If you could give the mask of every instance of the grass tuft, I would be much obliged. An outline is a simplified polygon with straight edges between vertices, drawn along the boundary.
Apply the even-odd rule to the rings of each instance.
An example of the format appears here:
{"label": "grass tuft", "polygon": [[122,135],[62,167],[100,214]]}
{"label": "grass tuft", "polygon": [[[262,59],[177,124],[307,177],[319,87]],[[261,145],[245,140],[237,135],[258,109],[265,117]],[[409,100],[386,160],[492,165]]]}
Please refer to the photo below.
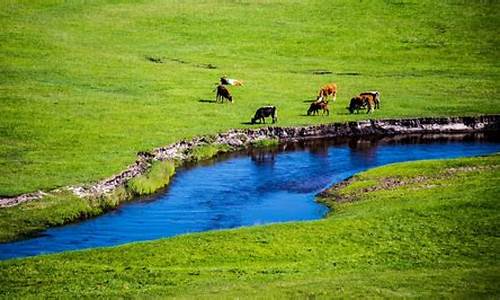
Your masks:
{"label": "grass tuft", "polygon": [[135,195],[146,195],[151,194],[166,186],[169,182],[171,177],[175,172],[175,167],[173,162],[167,161],[155,161],[152,165],[148,173],[134,178],[127,183],[127,187],[129,191]]}
{"label": "grass tuft", "polygon": [[277,147],[279,144],[279,140],[277,139],[262,139],[254,142],[252,142],[251,146],[254,148],[270,148]]}
{"label": "grass tuft", "polygon": [[221,153],[229,152],[231,150],[230,146],[229,146],[225,144],[209,144],[207,145],[199,146],[192,149],[190,153],[190,160],[194,162],[201,161],[213,158],[214,157],[218,154]]}

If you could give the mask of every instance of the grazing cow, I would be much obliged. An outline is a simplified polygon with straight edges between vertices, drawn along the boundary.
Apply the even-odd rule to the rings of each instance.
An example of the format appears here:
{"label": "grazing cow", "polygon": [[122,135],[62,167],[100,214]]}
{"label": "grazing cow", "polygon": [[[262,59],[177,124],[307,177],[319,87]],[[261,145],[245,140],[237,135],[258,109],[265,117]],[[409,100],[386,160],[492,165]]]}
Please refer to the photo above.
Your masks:
{"label": "grazing cow", "polygon": [[331,83],[324,86],[319,90],[317,98],[317,101],[322,101],[327,103],[328,101],[328,96],[330,96],[331,95],[334,102],[336,99],[337,90],[337,86],[335,83]]}
{"label": "grazing cow", "polygon": [[367,103],[364,97],[360,96],[356,96],[351,99],[349,107],[347,107],[351,114],[352,114],[355,110],[358,114],[360,109],[364,109],[366,107]]}
{"label": "grazing cow", "polygon": [[380,93],[377,91],[367,91],[369,92],[364,92],[359,95],[362,96],[371,96],[373,97],[373,101],[375,105],[374,109],[379,109],[380,107],[380,101],[381,103],[380,97]]}
{"label": "grazing cow", "polygon": [[215,101],[217,102],[220,98],[221,102],[222,104],[225,98],[226,99],[231,102],[233,102],[233,99],[228,89],[222,85],[218,85],[216,88],[216,97]]}
{"label": "grazing cow", "polygon": [[380,101],[380,93],[376,91],[373,92],[366,92],[362,93],[358,96],[352,98],[349,106],[347,109],[351,112],[349,113],[354,113],[355,109],[357,113],[358,113],[360,109],[365,109],[363,108],[368,107],[367,113],[372,113],[375,109],[379,109]]}
{"label": "grazing cow", "polygon": [[272,117],[272,121],[273,123],[277,122],[277,108],[274,106],[265,106],[258,108],[254,116],[251,120],[251,124],[255,124],[258,119],[260,124],[261,122],[265,123],[265,118],[268,117]]}
{"label": "grazing cow", "polygon": [[328,104],[327,102],[320,101],[316,101],[312,103],[311,104],[307,112],[307,115],[315,115],[317,112],[319,115],[319,110],[322,110],[322,113],[324,116],[325,112],[329,115],[329,111]]}
{"label": "grazing cow", "polygon": [[243,85],[243,81],[240,80],[227,78],[228,77],[224,76],[220,78],[220,81],[221,85],[226,85],[241,86]]}
{"label": "grazing cow", "polygon": [[378,102],[377,98],[375,94],[365,93],[360,95],[364,100],[368,108],[367,113],[372,113],[377,106],[378,108]]}

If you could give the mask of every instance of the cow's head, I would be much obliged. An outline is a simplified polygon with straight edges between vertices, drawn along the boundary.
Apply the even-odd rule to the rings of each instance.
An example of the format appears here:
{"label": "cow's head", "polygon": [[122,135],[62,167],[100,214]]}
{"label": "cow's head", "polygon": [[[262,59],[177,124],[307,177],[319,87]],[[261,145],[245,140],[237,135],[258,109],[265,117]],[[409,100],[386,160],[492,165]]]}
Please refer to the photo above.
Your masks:
{"label": "cow's head", "polygon": [[348,106],[347,108],[351,114],[354,113],[355,108],[356,110],[357,102],[356,104],[357,100],[357,97],[353,97],[350,102],[349,108]]}

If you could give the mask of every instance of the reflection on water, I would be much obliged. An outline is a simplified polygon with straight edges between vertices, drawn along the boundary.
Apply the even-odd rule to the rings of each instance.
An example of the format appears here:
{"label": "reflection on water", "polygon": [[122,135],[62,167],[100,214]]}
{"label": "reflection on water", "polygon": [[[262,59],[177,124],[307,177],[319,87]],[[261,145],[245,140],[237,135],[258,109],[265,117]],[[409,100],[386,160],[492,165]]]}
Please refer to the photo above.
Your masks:
{"label": "reflection on water", "polygon": [[314,202],[315,195],[327,187],[356,173],[370,168],[395,162],[421,159],[444,158],[485,154],[500,151],[497,135],[423,135],[361,138],[321,140],[285,144],[269,150],[253,149],[240,153],[226,155],[212,161],[178,170],[169,187],[163,192],[154,196],[123,205],[116,210],[94,219],[45,231],[37,238],[0,245],[0,255],[2,259],[93,247],[116,245],[134,241],[148,240],[194,232],[280,222],[318,219],[325,215],[327,208]]}

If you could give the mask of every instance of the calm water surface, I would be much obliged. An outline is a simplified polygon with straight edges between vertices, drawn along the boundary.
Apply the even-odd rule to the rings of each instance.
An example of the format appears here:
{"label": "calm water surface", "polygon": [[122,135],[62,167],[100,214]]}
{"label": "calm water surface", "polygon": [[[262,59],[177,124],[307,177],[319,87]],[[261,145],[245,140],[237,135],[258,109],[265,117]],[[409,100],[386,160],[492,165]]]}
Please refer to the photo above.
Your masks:
{"label": "calm water surface", "polygon": [[167,190],[149,199],[141,200],[123,205],[114,211],[93,219],[48,230],[33,238],[11,243],[0,244],[0,259],[29,256],[78,249],[117,245],[135,241],[148,240],[188,233],[280,222],[319,219],[327,213],[327,208],[314,202],[315,195],[322,190],[360,171],[394,162],[479,155],[500,152],[499,140],[497,136],[474,135],[456,136],[412,136],[366,140],[357,139],[321,141],[286,145],[271,151],[251,151],[225,157],[212,163],[178,170]]}

